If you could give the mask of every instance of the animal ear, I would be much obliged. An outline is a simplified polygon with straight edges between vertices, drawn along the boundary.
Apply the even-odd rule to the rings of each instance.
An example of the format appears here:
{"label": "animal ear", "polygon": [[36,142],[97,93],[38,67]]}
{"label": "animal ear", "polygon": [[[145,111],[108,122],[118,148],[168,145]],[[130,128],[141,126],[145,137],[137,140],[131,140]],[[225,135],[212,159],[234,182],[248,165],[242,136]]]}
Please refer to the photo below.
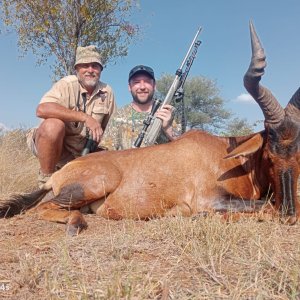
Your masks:
{"label": "animal ear", "polygon": [[235,158],[241,156],[246,156],[250,154],[254,153],[260,149],[262,147],[263,143],[263,138],[261,134],[259,132],[257,135],[256,133],[253,137],[241,144],[232,151],[226,156],[224,158],[226,159],[231,158]]}

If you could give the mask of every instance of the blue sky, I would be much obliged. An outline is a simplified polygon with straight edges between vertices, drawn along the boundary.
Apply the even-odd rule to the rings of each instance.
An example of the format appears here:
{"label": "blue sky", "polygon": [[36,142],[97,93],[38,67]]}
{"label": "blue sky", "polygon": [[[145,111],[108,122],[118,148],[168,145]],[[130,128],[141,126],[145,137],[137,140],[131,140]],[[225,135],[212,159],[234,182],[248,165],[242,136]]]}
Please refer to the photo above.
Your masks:
{"label": "blue sky", "polygon": [[[249,65],[251,54],[250,50],[249,19],[253,21],[266,53],[268,66],[261,82],[272,91],[279,101],[284,107],[299,86],[300,70],[300,0],[294,0],[255,0],[249,1],[235,0],[141,0],[139,9],[132,17],[132,21],[142,27],[143,35],[136,43],[130,46],[128,56],[117,60],[115,65],[108,65],[103,72],[101,80],[110,84],[114,89],[118,106],[126,105],[131,100],[127,85],[128,71],[137,64],[144,64],[154,67],[157,79],[164,73],[174,74],[185,54],[198,27],[202,25],[203,29],[200,38],[202,43],[190,72],[190,76],[204,76],[216,81],[221,97],[226,100],[226,108],[232,111],[237,117],[246,118],[251,122],[264,118],[256,103],[249,101],[242,83],[243,76]],[[35,126],[39,122],[35,115],[35,109],[42,96],[51,86],[51,73],[49,65],[35,66],[35,57],[30,54],[23,58],[19,58],[16,35],[12,34],[1,34],[0,39],[1,54],[0,63],[2,71],[0,75],[1,104],[0,111],[0,122],[9,128],[28,127]]]}

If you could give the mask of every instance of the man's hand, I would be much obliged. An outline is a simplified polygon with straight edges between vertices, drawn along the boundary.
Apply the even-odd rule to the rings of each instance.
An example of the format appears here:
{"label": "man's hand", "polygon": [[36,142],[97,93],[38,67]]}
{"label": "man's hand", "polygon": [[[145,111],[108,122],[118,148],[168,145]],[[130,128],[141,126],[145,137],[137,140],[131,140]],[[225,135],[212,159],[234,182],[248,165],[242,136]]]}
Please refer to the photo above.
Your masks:
{"label": "man's hand", "polygon": [[166,104],[160,109],[156,112],[155,116],[160,119],[162,120],[162,127],[164,131],[171,127],[173,118],[172,113],[174,109],[174,107],[168,104]]}
{"label": "man's hand", "polygon": [[95,142],[99,143],[103,134],[103,130],[101,126],[92,116],[88,115],[87,116],[85,121],[85,125],[89,131],[89,132]]}
{"label": "man's hand", "polygon": [[93,138],[93,140],[99,143],[103,134],[103,130],[100,124],[91,116],[81,111],[71,110],[61,105],[56,103],[46,102],[47,103],[42,103],[38,105],[37,112],[37,116],[44,119],[53,118],[59,119],[65,122],[84,122],[89,131]]}
{"label": "man's hand", "polygon": [[168,104],[166,104],[160,109],[156,112],[155,116],[160,119],[162,120],[162,128],[164,132],[169,139],[171,141],[177,138],[177,136],[173,129],[172,125],[173,117],[173,112],[175,108],[172,106]]}

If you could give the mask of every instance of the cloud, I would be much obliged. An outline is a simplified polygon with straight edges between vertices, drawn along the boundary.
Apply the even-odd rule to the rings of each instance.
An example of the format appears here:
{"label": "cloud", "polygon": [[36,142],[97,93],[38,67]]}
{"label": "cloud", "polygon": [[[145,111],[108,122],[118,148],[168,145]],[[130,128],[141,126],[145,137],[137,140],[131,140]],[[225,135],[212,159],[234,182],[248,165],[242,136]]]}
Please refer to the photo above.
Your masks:
{"label": "cloud", "polygon": [[248,103],[252,103],[250,104],[254,103],[252,104],[256,103],[252,96],[249,94],[244,93],[242,94],[241,94],[236,98],[232,101],[237,102]]}
{"label": "cloud", "polygon": [[6,131],[10,129],[2,123],[0,123],[0,133],[2,131]]}

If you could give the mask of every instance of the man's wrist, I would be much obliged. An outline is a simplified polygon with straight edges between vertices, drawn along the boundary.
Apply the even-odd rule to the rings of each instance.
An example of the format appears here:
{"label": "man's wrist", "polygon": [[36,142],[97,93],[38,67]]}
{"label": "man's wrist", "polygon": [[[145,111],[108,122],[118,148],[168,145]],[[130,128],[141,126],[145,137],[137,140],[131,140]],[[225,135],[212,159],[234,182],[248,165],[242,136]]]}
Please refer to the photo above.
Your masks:
{"label": "man's wrist", "polygon": [[80,120],[78,121],[85,123],[88,117],[89,116],[85,113],[80,111],[81,112],[77,112],[81,115],[79,115]]}
{"label": "man's wrist", "polygon": [[177,134],[174,130],[172,126],[167,126],[169,127],[163,128],[163,130],[164,132],[169,139],[170,140],[172,141],[173,140],[177,138],[178,136]]}

